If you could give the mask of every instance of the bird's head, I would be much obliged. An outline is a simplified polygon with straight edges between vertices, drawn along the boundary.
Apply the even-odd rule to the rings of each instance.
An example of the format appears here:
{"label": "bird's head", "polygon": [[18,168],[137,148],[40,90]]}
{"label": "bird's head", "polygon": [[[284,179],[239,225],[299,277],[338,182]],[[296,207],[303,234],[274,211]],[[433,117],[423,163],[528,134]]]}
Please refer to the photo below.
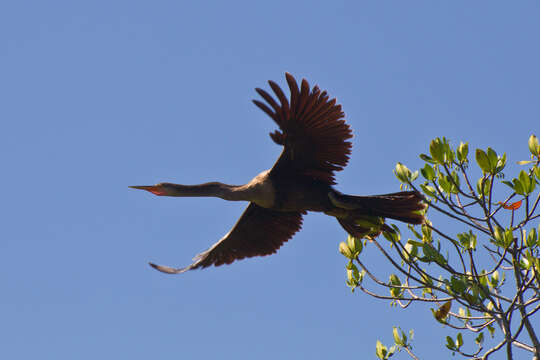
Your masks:
{"label": "bird's head", "polygon": [[150,192],[158,196],[169,196],[171,193],[171,184],[167,183],[159,183],[155,185],[145,186],[128,186],[131,188],[149,191]]}

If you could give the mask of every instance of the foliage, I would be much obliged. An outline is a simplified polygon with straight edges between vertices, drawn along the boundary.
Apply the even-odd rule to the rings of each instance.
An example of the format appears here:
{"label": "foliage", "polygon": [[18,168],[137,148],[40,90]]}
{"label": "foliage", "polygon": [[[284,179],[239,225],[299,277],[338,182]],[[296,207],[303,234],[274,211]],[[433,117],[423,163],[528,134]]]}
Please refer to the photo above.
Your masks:
{"label": "foliage", "polygon": [[[446,336],[445,346],[453,353],[472,359],[486,359],[497,350],[505,349],[508,360],[513,358],[513,347],[518,347],[534,354],[535,358],[540,358],[540,344],[531,320],[540,308],[540,231],[538,206],[540,199],[540,147],[537,137],[532,135],[528,142],[531,160],[517,162],[525,168],[509,181],[503,179],[507,161],[506,152],[501,155],[491,148],[474,151],[474,163],[470,162],[468,143],[461,143],[454,149],[446,138],[431,140],[428,154],[419,155],[425,164],[419,171],[411,171],[404,165],[398,162],[394,172],[403,189],[411,189],[423,194],[428,207],[425,211],[431,216],[453,221],[452,230],[445,230],[426,219],[424,224],[418,227],[408,226],[412,237],[402,240],[400,230],[394,226],[394,231],[383,231],[384,239],[371,236],[361,239],[349,238],[339,246],[340,252],[349,260],[347,266],[347,285],[353,290],[358,289],[371,296],[390,301],[391,305],[405,308],[414,303],[430,303],[433,319],[447,328],[459,331],[453,336]],[[384,256],[395,271],[386,282],[372,272],[361,256],[367,246],[373,246]],[[387,359],[403,349],[416,360],[410,343],[412,332],[408,339],[403,331],[394,328],[394,345],[388,348],[378,340],[375,353],[379,359]],[[485,345],[485,333],[493,337],[494,347]],[[474,179],[473,171],[479,173]]]}

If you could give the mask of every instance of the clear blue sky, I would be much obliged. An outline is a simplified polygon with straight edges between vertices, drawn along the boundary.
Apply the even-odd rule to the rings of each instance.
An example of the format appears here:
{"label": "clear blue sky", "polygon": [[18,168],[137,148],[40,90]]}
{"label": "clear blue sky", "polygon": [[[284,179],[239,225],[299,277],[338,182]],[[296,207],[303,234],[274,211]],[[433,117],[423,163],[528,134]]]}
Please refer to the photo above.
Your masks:
{"label": "clear blue sky", "polygon": [[[526,141],[531,132],[540,133],[539,2],[355,1],[188,2],[184,1],[13,1],[0,4],[0,143],[2,199],[0,209],[0,357],[6,359],[179,359],[374,358],[376,338],[390,342],[392,325],[416,329],[416,352],[426,360],[439,354],[447,331],[435,323],[424,306],[401,311],[358,293],[352,294],[345,285],[345,259],[336,251],[345,234],[335,220],[315,213],[306,217],[303,230],[271,257],[249,259],[227,266],[170,277],[147,267],[147,260],[169,265],[189,265],[192,256],[210,246],[230,229],[246,205],[214,199],[158,198],[126,186],[168,181],[188,184],[215,180],[240,184],[272,165],[281,151],[266,134],[274,129],[272,121],[249,101],[256,95],[253,89],[272,79],[284,85],[284,71],[318,84],[341,102],[355,135],[350,165],[337,176],[339,190],[354,194],[394,192],[399,186],[391,171],[398,160],[414,169],[432,137],[447,136],[454,142],[469,141],[472,148],[491,146],[510,153],[511,163],[527,157]],[[385,275],[385,264],[377,263],[374,270]]]}

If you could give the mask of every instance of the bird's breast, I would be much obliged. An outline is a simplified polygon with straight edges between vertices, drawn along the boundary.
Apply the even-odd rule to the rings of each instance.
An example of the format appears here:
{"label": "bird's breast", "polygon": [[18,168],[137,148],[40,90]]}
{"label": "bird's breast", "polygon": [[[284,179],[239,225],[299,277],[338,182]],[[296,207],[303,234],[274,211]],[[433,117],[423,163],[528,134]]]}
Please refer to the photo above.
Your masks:
{"label": "bird's breast", "polygon": [[266,208],[274,208],[276,201],[276,192],[272,181],[268,175],[269,170],[267,170],[262,172],[250,181],[246,186],[251,201],[260,206]]}

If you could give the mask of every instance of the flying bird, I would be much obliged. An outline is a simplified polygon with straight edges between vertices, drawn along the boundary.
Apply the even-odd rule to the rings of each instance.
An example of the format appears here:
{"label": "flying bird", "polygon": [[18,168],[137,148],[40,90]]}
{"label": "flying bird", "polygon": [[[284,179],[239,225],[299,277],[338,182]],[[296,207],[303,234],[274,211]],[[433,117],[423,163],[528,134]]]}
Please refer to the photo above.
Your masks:
{"label": "flying bird", "polygon": [[[335,183],[334,172],[342,170],[347,164],[352,146],[349,140],[353,135],[350,127],[345,122],[341,106],[317,85],[312,88],[304,78],[299,86],[292,74],[286,73],[285,77],[290,91],[290,98],[286,97],[281,88],[273,81],[268,82],[278,101],[264,90],[257,87],[256,91],[265,102],[253,99],[254,104],[269,116],[280,129],[270,133],[270,138],[284,149],[272,168],[260,173],[245,185],[230,185],[217,182],[212,182],[196,185],[185,185],[162,183],[150,186],[131,186],[131,188],[146,190],[158,196],[187,197],[216,197],[231,201],[249,201],[248,206],[232,229],[222,238],[208,249],[195,257],[191,265],[181,268],[175,268],[149,263],[152,267],[164,273],[175,274],[194,269],[227,264],[243,258],[273,254],[301,228],[303,216],[309,211],[322,212],[337,219],[340,225],[352,236],[363,237],[371,230],[364,220],[374,218],[389,218],[412,224],[421,224],[424,220],[421,210],[425,208],[422,198],[417,192],[406,191],[374,196],[355,196],[343,194],[334,188]],[[391,230],[385,223],[379,229]]]}

